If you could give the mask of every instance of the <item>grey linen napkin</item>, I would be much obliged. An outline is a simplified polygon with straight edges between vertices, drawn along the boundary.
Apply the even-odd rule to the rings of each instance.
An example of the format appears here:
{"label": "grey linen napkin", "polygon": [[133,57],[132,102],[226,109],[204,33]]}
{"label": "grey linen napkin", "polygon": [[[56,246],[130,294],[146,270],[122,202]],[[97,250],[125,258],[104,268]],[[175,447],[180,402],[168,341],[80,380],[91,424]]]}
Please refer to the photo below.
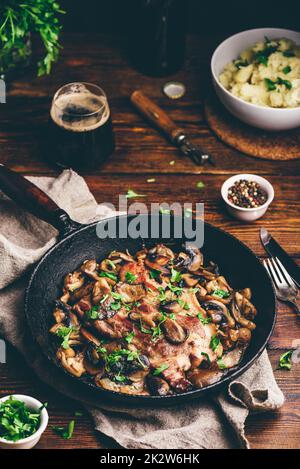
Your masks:
{"label": "grey linen napkin", "polygon": [[[0,334],[20,351],[39,378],[57,390],[83,403],[94,419],[95,427],[98,431],[112,438],[124,448],[169,449],[224,448],[249,447],[244,430],[245,421],[250,412],[258,412],[277,409],[284,403],[284,397],[276,383],[266,350],[246,373],[230,384],[226,392],[212,398],[203,399],[172,408],[158,409],[125,409],[114,405],[104,406],[101,400],[89,399],[85,393],[70,386],[69,381],[44,358],[34,344],[27,327],[23,312],[23,303],[24,289],[28,280],[27,269],[41,257],[55,242],[56,230],[40,220],[18,208],[10,199],[0,195],[0,213],[1,217],[0,234]],[[65,170],[57,179],[42,177],[28,178],[50,195],[76,221],[85,223],[110,216],[114,213],[108,206],[97,204],[83,179],[71,170]]]}

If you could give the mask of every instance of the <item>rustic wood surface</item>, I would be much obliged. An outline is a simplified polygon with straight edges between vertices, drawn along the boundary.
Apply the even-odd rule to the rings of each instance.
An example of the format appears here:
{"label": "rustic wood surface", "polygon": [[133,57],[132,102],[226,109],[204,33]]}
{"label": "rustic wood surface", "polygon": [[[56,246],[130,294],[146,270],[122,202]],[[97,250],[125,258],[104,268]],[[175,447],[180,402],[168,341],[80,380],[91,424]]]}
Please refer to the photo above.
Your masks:
{"label": "rustic wood surface", "polygon": [[[161,89],[165,79],[155,79],[143,76],[129,66],[121,38],[97,35],[68,34],[64,38],[64,49],[60,60],[49,77],[36,79],[32,70],[10,86],[6,104],[0,106],[0,161],[11,168],[28,175],[55,175],[59,172],[44,162],[36,142],[41,129],[47,122],[51,98],[55,90],[64,83],[83,80],[100,84],[107,92],[111,105],[117,142],[116,152],[102,168],[84,176],[86,181],[98,202],[117,202],[118,194],[126,192],[129,188],[146,195],[145,202],[204,202],[206,220],[226,230],[243,241],[260,257],[266,256],[258,237],[260,226],[265,226],[299,263],[300,206],[300,161],[276,162],[254,159],[230,148],[218,141],[208,128],[203,118],[203,100],[208,92],[209,74],[209,59],[211,52],[222,37],[189,37],[186,67],[173,77],[184,82],[187,88],[187,94],[178,101],[172,101],[163,95]],[[253,448],[300,448],[300,365],[295,364],[291,371],[277,370],[280,354],[291,348],[294,341],[299,338],[300,324],[294,312],[288,306],[278,303],[278,318],[276,327],[268,347],[276,378],[286,397],[286,402],[280,411],[251,416],[247,422],[246,433]],[[39,382],[17,353],[9,347],[7,364],[0,366],[0,395],[11,393],[22,393],[34,395],[42,401],[47,401],[50,415],[50,424],[37,447],[44,448],[92,448],[111,447],[112,442],[97,438],[93,430],[92,422],[86,414],[76,418],[76,428],[72,440],[65,441],[56,436],[50,428],[54,425],[66,425],[76,412],[81,410],[78,405]],[[265,217],[252,224],[241,224],[227,215],[220,199],[220,186],[229,175],[245,171],[265,175],[275,187],[275,199]],[[171,146],[134,111],[129,100],[130,93],[139,88],[164,108],[179,125],[187,130],[196,142],[213,155],[216,162],[216,167],[197,168],[188,160],[179,156],[176,150]],[[196,183],[201,180],[206,184],[203,190],[196,189]],[[147,182],[147,178],[156,178],[154,183]]]}

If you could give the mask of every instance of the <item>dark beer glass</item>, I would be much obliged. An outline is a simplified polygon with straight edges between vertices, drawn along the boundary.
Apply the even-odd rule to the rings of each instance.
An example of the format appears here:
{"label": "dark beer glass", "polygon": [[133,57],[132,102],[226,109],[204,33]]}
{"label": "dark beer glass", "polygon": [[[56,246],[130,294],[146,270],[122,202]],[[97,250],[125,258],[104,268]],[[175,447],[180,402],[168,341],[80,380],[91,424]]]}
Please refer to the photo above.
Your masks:
{"label": "dark beer glass", "polygon": [[48,149],[48,153],[52,161],[58,165],[64,167],[71,167],[78,170],[93,169],[98,167],[113,153],[115,145],[109,106],[106,95],[102,89],[94,84],[84,83],[72,83],[64,86],[55,93],[52,103],[50,114],[49,132],[47,141]]}

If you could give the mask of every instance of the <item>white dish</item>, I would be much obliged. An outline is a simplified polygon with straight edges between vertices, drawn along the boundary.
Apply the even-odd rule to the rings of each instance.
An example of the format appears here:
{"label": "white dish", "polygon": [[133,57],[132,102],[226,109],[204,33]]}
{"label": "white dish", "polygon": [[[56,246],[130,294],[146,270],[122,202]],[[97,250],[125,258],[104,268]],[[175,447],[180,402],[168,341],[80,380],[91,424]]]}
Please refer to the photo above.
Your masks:
{"label": "white dish", "polygon": [[257,42],[263,40],[266,35],[269,39],[287,38],[292,40],[298,45],[300,45],[300,32],[278,28],[259,28],[241,32],[230,37],[224,41],[218,46],[213,55],[211,61],[211,68],[213,83],[214,87],[219,98],[226,108],[236,117],[249,125],[270,131],[281,131],[295,128],[300,126],[300,107],[292,108],[277,108],[265,107],[246,102],[230,93],[219,81],[219,75],[227,64],[236,59],[243,50]]}
{"label": "white dish", "polygon": [[[0,437],[0,448],[5,449],[31,449],[37,444],[46,428],[48,424],[48,412],[44,407],[41,412],[41,419],[40,426],[36,432],[32,435],[26,438],[13,442]],[[25,395],[15,394],[12,396],[19,400],[24,402],[28,407],[34,410],[37,410],[42,407],[43,404],[35,398]],[[0,399],[0,403],[8,399],[11,396],[6,396]]]}
{"label": "white dish", "polygon": [[[226,206],[229,213],[236,218],[243,221],[248,222],[254,221],[258,219],[264,215],[273,200],[274,196],[274,190],[272,185],[264,178],[260,176],[252,174],[237,174],[227,179],[223,184],[221,190],[221,194]],[[259,207],[255,208],[245,208],[239,207],[231,203],[228,199],[228,190],[234,183],[240,179],[244,179],[254,181],[260,185],[262,189],[266,191],[268,197],[266,202]]]}

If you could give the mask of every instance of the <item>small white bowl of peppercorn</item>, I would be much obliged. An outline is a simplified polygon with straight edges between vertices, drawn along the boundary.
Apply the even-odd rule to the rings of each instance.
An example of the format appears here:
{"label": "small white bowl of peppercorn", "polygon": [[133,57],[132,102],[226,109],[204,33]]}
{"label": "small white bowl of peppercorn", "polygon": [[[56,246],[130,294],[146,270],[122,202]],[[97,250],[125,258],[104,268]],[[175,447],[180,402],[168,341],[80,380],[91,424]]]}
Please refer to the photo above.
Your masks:
{"label": "small white bowl of peppercorn", "polygon": [[221,194],[229,213],[237,219],[247,222],[255,221],[264,215],[272,201],[274,197],[274,190],[272,185],[264,178],[260,176],[252,174],[237,174],[227,179],[223,184],[221,190]]}

